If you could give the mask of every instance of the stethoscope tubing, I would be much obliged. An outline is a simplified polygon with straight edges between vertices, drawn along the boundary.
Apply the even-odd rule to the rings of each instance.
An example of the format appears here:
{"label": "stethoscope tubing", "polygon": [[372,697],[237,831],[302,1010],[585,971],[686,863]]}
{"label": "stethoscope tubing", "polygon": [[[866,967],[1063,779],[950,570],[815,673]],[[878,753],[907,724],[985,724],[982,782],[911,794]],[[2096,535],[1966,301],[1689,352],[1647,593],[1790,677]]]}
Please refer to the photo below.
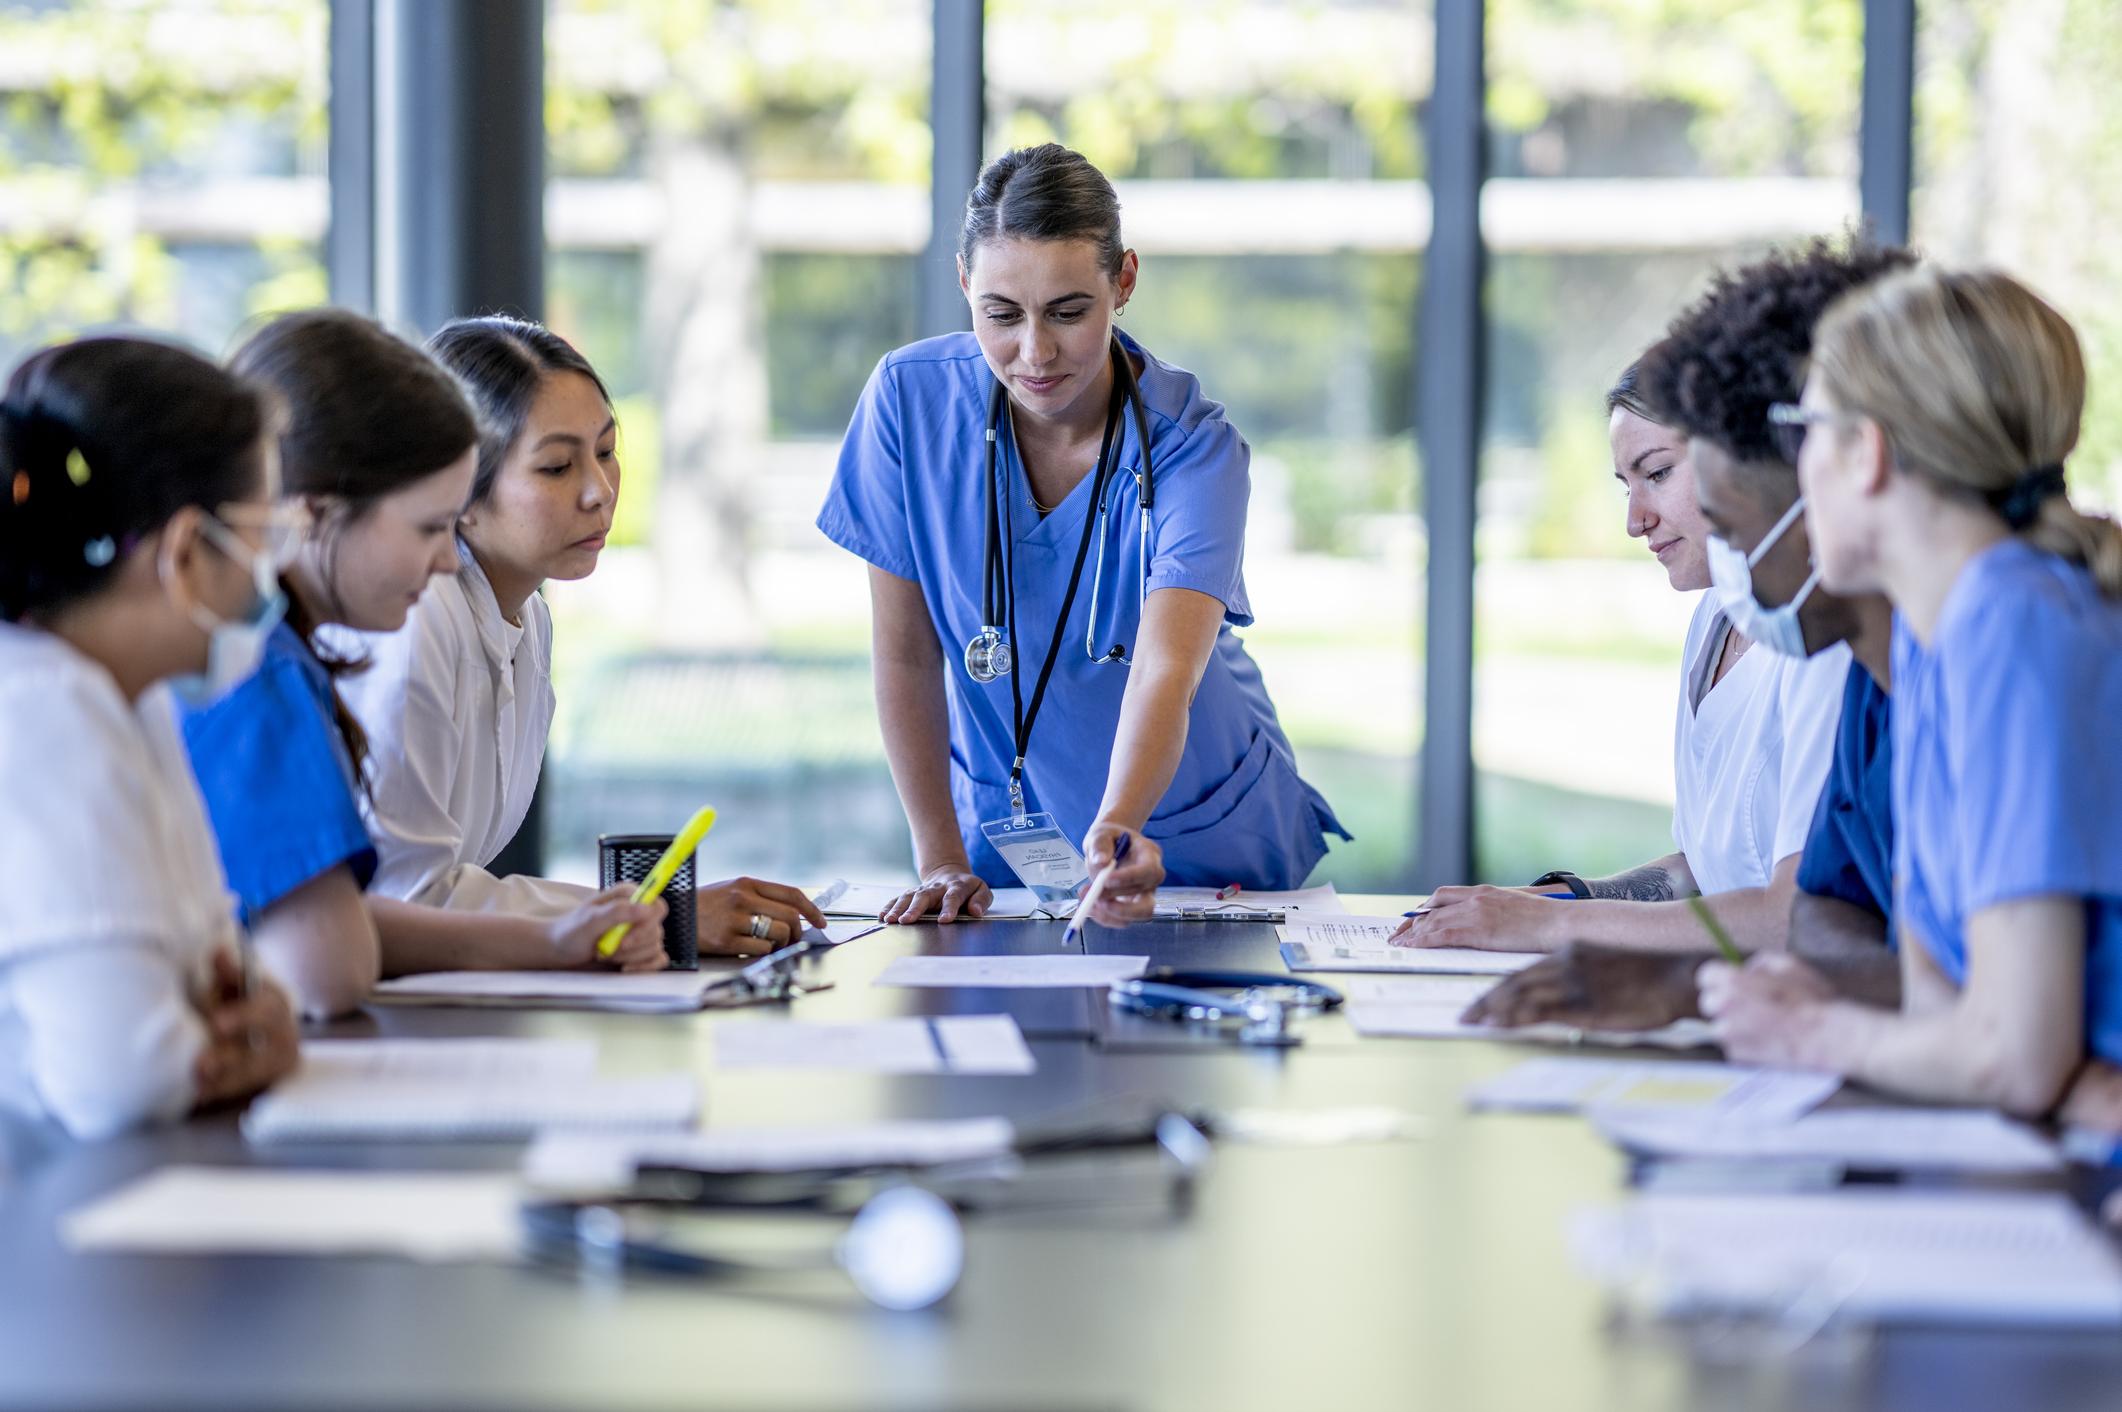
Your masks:
{"label": "stethoscope tubing", "polygon": [[[1008,394],[999,379],[991,391],[985,432],[987,522],[983,549],[982,630],[968,646],[967,672],[984,684],[1013,670],[1015,646],[1013,556],[1006,553],[1004,527],[1008,517],[999,474],[999,429]],[[1138,499],[1138,531],[1142,580],[1139,586],[1137,632],[1146,595],[1155,493],[1154,472],[1146,412],[1139,384],[1124,346],[1115,337],[1111,352],[1124,408],[1136,431],[1140,465],[1134,473]],[[1102,450],[1094,475],[1092,511],[1097,515],[1097,552],[1085,638],[1085,655],[1095,662],[1129,664],[1132,650],[1118,642],[1101,655],[1096,638],[1103,598],[1102,581],[1108,541],[1112,483],[1117,479],[1118,447],[1110,445]],[[1010,664],[982,675],[973,671],[974,643],[1006,644],[1000,659]]]}

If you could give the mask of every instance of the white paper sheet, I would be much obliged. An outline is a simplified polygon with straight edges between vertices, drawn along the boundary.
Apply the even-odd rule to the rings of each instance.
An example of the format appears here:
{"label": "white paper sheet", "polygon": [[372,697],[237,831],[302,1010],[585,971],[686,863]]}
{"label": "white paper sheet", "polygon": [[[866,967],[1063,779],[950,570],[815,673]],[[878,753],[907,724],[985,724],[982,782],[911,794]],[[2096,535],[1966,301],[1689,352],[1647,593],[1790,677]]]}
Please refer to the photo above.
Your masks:
{"label": "white paper sheet", "polygon": [[1751,1312],[1822,1324],[1829,1319],[2009,1326],[2122,1326],[2122,1266],[2107,1241],[2065,1197],[2055,1194],[1943,1193],[1875,1188],[1801,1195],[1650,1195],[1610,1208],[1580,1213],[1571,1230],[1576,1257],[1594,1278],[1635,1295],[1655,1313]]}
{"label": "white paper sheet", "polygon": [[1594,1112],[1591,1121],[1612,1142],[1655,1157],[1715,1159],[1755,1163],[1785,1161],[1831,1164],[1868,1171],[1911,1171],[2004,1174],[2056,1171],[2065,1165],[2056,1145],[2026,1126],[1990,1110],[1903,1108],[1840,1108],[1814,1112],[1783,1125],[1681,1112],[1618,1110]]}
{"label": "white paper sheet", "polygon": [[713,1029],[717,1067],[727,1070],[778,1069],[818,1069],[884,1073],[1028,1074],[1035,1071],[1036,1063],[1014,1019],[1007,1015],[907,1018],[844,1024],[827,1024],[781,1019],[720,1024]]}
{"label": "white paper sheet", "polygon": [[873,983],[879,986],[934,987],[1107,988],[1118,981],[1141,976],[1149,965],[1147,956],[1094,955],[1061,953],[1049,954],[979,956],[917,955],[896,957],[878,975]]}
{"label": "white paper sheet", "polygon": [[941,1053],[946,1070],[958,1074],[1023,1075],[1036,1071],[1036,1062],[1015,1019],[1009,1015],[941,1016],[928,1021],[929,1029]]}
{"label": "white paper sheet", "polygon": [[1240,891],[1227,898],[1217,898],[1218,889],[1199,887],[1159,887],[1156,897],[1158,915],[1176,915],[1184,908],[1210,909],[1227,915],[1233,920],[1244,920],[1250,912],[1278,910],[1294,914],[1346,914],[1346,908],[1332,883],[1317,887],[1284,891]]}
{"label": "white paper sheet", "polygon": [[[1213,887],[1162,887],[1157,892],[1157,916],[1175,919],[1185,908],[1209,908],[1241,921],[1256,912],[1344,913],[1346,909],[1332,884],[1289,891],[1256,892],[1244,891],[1219,900]],[[861,917],[874,920],[883,908],[902,894],[903,886],[860,883],[839,879],[809,891],[813,901],[830,917]],[[1064,920],[1074,908],[1070,903],[1047,909],[1030,890],[1022,888],[993,889],[993,902],[984,917],[989,920]]]}
{"label": "white paper sheet", "polygon": [[547,1134],[525,1153],[524,1176],[534,1186],[554,1190],[609,1190],[625,1187],[644,1165],[705,1172],[756,1172],[801,1171],[827,1167],[926,1166],[999,1157],[1010,1153],[1016,1135],[1008,1119],[998,1118],[725,1128],[693,1133],[632,1135]]}
{"label": "white paper sheet", "polygon": [[826,942],[837,946],[884,929],[883,925],[872,918],[837,919],[830,917],[825,928],[806,928],[802,939],[815,941],[822,938]]}
{"label": "white paper sheet", "polygon": [[314,1041],[304,1046],[300,1069],[251,1104],[241,1128],[253,1143],[366,1140],[505,1140],[525,1138],[544,1126],[647,1127],[689,1124],[698,1110],[697,1085],[684,1073],[625,1079],[597,1079],[595,1045],[578,1041],[475,1038],[471,1039]]}
{"label": "white paper sheet", "polygon": [[654,1013],[693,1011],[703,1007],[708,990],[725,977],[718,971],[667,971],[643,974],[571,971],[467,971],[426,973],[381,981],[371,999],[385,1003],[492,1005],[538,1008],[577,1008]]}
{"label": "white paper sheet", "polygon": [[1468,1104],[1477,1109],[1552,1112],[1573,1112],[1604,1108],[1678,1110],[1765,1123],[1786,1123],[1817,1106],[1842,1086],[1838,1076],[1803,1071],[1754,1068],[1709,1062],[1653,1062],[1597,1058],[1545,1058],[1526,1061],[1468,1091]]}
{"label": "white paper sheet", "polygon": [[1502,1042],[1691,1049],[1714,1043],[1714,1031],[1705,1021],[1684,1020],[1650,1031],[1581,1030],[1557,1024],[1541,1024],[1506,1029],[1460,1022],[1464,1009],[1501,981],[1491,976],[1416,975],[1398,976],[1359,974],[1336,979],[1335,984],[1345,995],[1349,1022],[1362,1036],[1378,1038],[1470,1039]]}
{"label": "white paper sheet", "polygon": [[[830,918],[860,918],[874,923],[884,907],[896,900],[907,889],[898,885],[858,883],[838,879],[808,891],[814,903]],[[993,889],[993,901],[983,918],[987,920],[1051,919],[1052,914],[1041,908],[1036,897],[1029,889],[1019,888]]]}
{"label": "white paper sheet", "polygon": [[1421,948],[1392,946],[1386,941],[1404,919],[1349,914],[1338,916],[1310,916],[1284,923],[1280,929],[1283,960],[1293,972],[1358,972],[1481,975],[1504,975],[1523,969],[1542,959],[1539,953],[1503,952],[1466,948]]}
{"label": "white paper sheet", "polygon": [[380,1039],[308,1039],[301,1043],[299,1070],[282,1084],[369,1083],[399,1080],[484,1081],[587,1079],[596,1073],[598,1053],[595,1041],[518,1038]]}
{"label": "white paper sheet", "polygon": [[518,1186],[512,1174],[351,1172],[173,1166],[158,1171],[61,1219],[61,1236],[73,1249],[154,1253],[347,1255],[384,1253],[428,1261],[506,1260],[518,1251]]}

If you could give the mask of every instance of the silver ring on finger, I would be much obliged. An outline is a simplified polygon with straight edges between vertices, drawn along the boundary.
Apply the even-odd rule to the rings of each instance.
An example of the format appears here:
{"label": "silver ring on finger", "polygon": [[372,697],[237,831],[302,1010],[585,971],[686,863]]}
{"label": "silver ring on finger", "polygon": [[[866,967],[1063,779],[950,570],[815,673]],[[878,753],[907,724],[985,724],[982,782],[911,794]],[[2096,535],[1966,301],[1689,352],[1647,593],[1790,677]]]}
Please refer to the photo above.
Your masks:
{"label": "silver ring on finger", "polygon": [[751,915],[748,931],[751,937],[761,940],[769,940],[772,926],[772,919],[763,914],[756,914]]}

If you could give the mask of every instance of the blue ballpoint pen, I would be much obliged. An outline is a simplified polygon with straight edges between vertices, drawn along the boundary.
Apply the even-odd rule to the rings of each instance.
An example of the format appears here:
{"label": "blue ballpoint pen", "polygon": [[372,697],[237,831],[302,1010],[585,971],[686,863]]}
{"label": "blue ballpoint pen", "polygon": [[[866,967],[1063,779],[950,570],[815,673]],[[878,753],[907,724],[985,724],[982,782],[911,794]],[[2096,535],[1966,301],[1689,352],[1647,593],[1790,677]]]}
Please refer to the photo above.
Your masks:
{"label": "blue ballpoint pen", "polygon": [[1080,919],[1086,915],[1094,904],[1102,897],[1106,882],[1110,875],[1128,856],[1132,846],[1132,832],[1123,832],[1114,848],[1112,863],[1094,880],[1089,891],[1073,913],[1064,933],[1064,945],[1075,943],[1082,930]]}

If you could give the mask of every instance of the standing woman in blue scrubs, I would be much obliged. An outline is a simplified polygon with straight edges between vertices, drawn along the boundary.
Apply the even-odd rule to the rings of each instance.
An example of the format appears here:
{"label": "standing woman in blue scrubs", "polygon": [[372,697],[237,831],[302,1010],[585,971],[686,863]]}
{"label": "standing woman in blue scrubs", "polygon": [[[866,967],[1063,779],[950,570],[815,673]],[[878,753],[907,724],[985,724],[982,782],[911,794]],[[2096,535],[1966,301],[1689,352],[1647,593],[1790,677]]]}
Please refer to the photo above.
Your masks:
{"label": "standing woman in blue scrubs", "polygon": [[[975,331],[929,339],[888,354],[870,378],[846,436],[819,528],[870,565],[876,694],[888,759],[911,823],[920,883],[884,911],[886,921],[983,915],[995,886],[1018,881],[981,828],[1029,809],[1080,841],[1090,875],[1112,869],[1092,919],[1115,925],[1149,916],[1159,882],[1271,889],[1299,886],[1326,851],[1325,832],[1347,836],[1324,799],[1300,777],[1258,669],[1231,629],[1252,622],[1242,571],[1250,449],[1192,375],[1159,361],[1113,324],[1137,288],[1138,258],[1121,244],[1118,202],[1110,182],[1078,153],[1053,144],[1010,152],[987,166],[968,198],[957,263]],[[1013,660],[1009,673],[988,672],[998,642]],[[1144,468],[1152,504],[1142,516]]]}

